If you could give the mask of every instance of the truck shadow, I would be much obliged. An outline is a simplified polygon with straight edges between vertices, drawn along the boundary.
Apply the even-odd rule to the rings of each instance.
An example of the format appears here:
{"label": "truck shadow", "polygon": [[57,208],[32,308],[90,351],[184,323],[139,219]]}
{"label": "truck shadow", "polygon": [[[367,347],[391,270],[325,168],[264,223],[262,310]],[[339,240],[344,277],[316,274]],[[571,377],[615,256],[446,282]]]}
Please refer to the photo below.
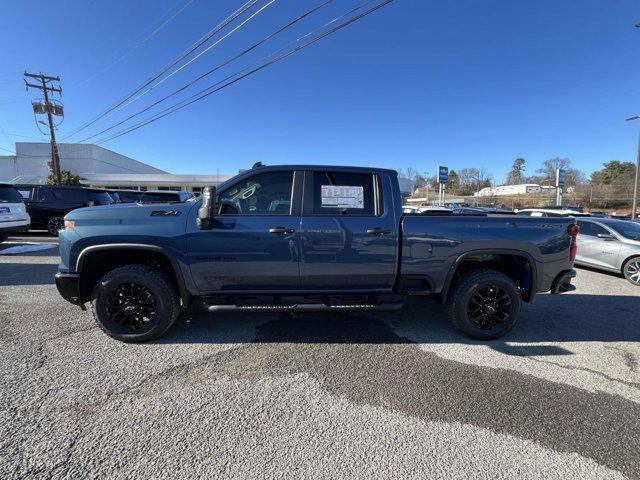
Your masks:
{"label": "truck shadow", "polygon": [[[245,314],[183,314],[159,343],[234,343],[240,336],[238,330],[255,329],[254,343],[337,344],[432,344],[455,343],[486,345],[505,354],[522,356],[569,355],[570,351],[557,345],[539,345],[539,343],[640,341],[640,317],[637,313],[640,301],[637,297],[571,294],[556,296],[540,294],[532,305],[525,305],[522,319],[509,334],[498,340],[480,341],[467,338],[450,324],[442,307],[431,299],[411,299],[402,311],[390,313],[371,313]],[[521,343],[533,345],[512,345],[512,343]]]}

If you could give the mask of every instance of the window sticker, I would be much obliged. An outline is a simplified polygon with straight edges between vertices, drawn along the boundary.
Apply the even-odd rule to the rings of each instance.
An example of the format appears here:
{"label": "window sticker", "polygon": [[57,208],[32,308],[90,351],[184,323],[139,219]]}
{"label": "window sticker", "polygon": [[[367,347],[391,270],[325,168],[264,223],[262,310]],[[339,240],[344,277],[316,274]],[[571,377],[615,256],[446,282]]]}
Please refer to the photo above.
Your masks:
{"label": "window sticker", "polygon": [[322,185],[321,188],[321,206],[324,208],[342,208],[346,209],[350,208],[357,209],[364,209],[364,190],[363,186],[344,186]]}
{"label": "window sticker", "polygon": [[30,195],[30,190],[19,190],[19,192],[24,199],[28,199]]}

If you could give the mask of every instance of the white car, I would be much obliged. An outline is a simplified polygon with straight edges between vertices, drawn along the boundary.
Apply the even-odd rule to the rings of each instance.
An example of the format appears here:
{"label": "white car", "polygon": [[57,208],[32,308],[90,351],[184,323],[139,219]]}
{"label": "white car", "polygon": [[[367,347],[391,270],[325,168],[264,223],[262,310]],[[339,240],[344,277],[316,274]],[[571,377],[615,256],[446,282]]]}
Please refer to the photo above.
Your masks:
{"label": "white car", "polygon": [[544,217],[565,217],[569,216],[580,217],[585,217],[590,215],[575,210],[563,209],[553,209],[535,208],[530,209],[522,209],[517,211],[517,216]]}
{"label": "white car", "polygon": [[0,243],[4,242],[10,234],[28,230],[31,220],[24,203],[22,195],[10,184],[6,184],[0,183]]}
{"label": "white car", "polygon": [[403,214],[421,214],[427,212],[433,211],[444,212],[452,212],[452,209],[442,206],[423,206],[403,205]]}

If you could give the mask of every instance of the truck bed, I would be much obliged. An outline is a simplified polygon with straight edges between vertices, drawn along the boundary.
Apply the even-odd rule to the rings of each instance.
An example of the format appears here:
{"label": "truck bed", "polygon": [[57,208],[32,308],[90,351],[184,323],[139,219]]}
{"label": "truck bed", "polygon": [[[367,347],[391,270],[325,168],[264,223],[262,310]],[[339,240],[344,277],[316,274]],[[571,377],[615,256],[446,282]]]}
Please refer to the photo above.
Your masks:
{"label": "truck bed", "polygon": [[440,293],[450,270],[465,256],[472,255],[475,250],[489,255],[492,251],[503,254],[511,251],[527,260],[534,272],[536,291],[548,291],[557,273],[567,267],[571,239],[567,232],[570,225],[576,223],[573,217],[540,218],[505,216],[438,216],[408,215],[401,218],[401,276],[408,278],[426,275],[430,282],[433,293]]}

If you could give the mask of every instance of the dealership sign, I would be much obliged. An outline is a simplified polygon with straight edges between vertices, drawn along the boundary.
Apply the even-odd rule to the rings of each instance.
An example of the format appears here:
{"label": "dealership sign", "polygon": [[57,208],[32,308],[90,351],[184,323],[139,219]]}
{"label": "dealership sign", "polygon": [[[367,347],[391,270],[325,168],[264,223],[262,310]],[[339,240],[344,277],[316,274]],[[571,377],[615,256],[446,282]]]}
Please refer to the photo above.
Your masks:
{"label": "dealership sign", "polygon": [[448,167],[444,166],[438,166],[438,182],[441,183],[447,183],[448,181],[449,171]]}

